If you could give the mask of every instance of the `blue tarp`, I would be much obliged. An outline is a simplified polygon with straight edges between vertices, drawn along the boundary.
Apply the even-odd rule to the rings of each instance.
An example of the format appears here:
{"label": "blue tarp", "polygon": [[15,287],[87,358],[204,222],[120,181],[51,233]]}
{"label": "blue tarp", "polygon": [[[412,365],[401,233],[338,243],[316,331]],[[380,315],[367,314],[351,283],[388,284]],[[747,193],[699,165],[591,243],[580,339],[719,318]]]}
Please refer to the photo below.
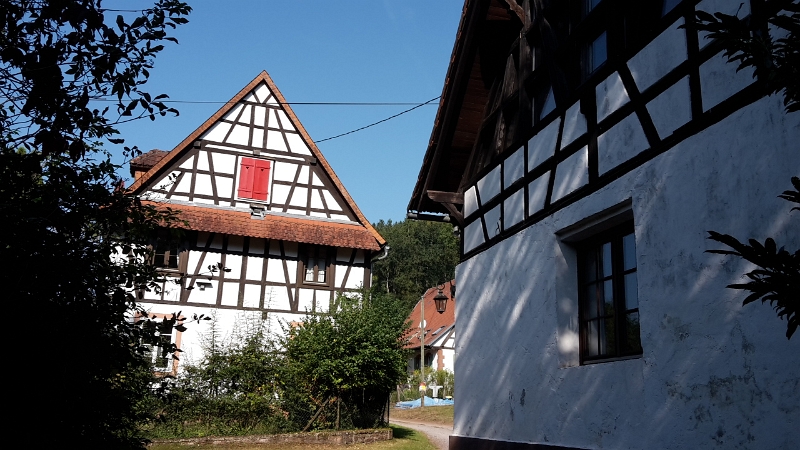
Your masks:
{"label": "blue tarp", "polygon": [[[425,407],[432,406],[440,406],[453,405],[455,401],[449,400],[436,398],[436,399],[426,396],[425,397]],[[411,409],[421,407],[421,402],[419,398],[415,400],[409,401],[397,402],[395,406],[401,409]]]}

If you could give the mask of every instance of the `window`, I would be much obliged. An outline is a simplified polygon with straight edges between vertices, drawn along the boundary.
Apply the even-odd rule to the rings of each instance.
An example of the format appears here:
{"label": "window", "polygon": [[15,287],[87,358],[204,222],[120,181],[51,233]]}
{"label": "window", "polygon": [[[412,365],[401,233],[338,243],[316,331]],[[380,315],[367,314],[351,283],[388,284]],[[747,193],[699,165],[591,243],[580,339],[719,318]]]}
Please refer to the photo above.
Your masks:
{"label": "window", "polygon": [[169,350],[180,346],[182,330],[182,322],[183,318],[176,318],[174,314],[149,313],[145,315],[137,316],[135,320],[137,321],[143,320],[143,326],[145,331],[144,335],[147,339],[142,343],[148,352],[153,365],[153,370],[159,374],[170,373],[175,374],[177,367],[177,359],[173,357],[173,353]]}
{"label": "window", "polygon": [[310,246],[305,249],[302,263],[303,277],[303,283],[320,284],[329,284],[328,263],[329,250],[325,247],[316,246],[312,247]]}
{"label": "window", "polygon": [[267,201],[269,192],[270,169],[271,167],[270,161],[252,158],[242,158],[240,163],[239,174],[239,181],[237,193],[237,197],[255,200]]}
{"label": "window", "polygon": [[153,264],[158,268],[173,269],[178,269],[179,265],[179,246],[177,242],[173,240],[163,239],[158,239],[156,244]]}
{"label": "window", "polygon": [[157,324],[156,339],[156,343],[149,345],[151,353],[154,368],[159,371],[168,371],[172,369],[169,366],[172,359],[172,355],[168,351],[172,343],[172,333],[173,329],[172,325],[172,321],[164,320]]}
{"label": "window", "polygon": [[628,222],[578,244],[579,315],[580,329],[581,362],[637,355],[642,355],[639,319],[635,241],[632,222]]}
{"label": "window", "polygon": [[178,237],[174,236],[170,230],[160,229],[154,242],[150,248],[154,251],[153,256],[152,264],[158,268],[168,272],[170,271],[185,272],[185,269],[188,251]]}
{"label": "window", "polygon": [[587,72],[587,76],[595,72],[607,59],[607,45],[606,32],[603,32],[587,46],[585,59],[586,59],[585,65]]}

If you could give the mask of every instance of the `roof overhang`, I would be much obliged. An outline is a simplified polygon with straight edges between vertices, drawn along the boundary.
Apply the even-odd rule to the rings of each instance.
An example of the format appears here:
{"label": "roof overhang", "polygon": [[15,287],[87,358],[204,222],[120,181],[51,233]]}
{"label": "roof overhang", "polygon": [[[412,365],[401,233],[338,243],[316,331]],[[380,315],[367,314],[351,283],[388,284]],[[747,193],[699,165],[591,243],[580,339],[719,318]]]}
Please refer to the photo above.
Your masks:
{"label": "roof overhang", "polygon": [[427,213],[455,216],[453,206],[460,209],[459,196],[463,196],[463,178],[484,116],[492,81],[496,72],[504,69],[507,41],[513,40],[521,25],[517,13],[512,10],[510,4],[516,5],[514,0],[466,0],[460,22],[432,132],[417,181],[407,208],[410,213],[420,215]]}

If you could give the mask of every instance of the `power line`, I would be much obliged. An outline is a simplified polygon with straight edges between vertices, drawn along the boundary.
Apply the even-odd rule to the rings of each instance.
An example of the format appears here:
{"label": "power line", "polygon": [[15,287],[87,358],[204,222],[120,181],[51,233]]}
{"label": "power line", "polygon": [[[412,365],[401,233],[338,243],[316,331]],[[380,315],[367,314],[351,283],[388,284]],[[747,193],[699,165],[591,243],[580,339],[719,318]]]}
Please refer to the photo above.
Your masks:
{"label": "power line", "polygon": [[[318,143],[331,140],[352,134],[385,122],[405,114],[419,108],[430,104],[434,101],[439,99],[442,96],[438,96],[422,103],[413,103],[413,107],[373,123],[350,131],[326,138],[319,140],[313,142]],[[410,103],[344,103],[322,102],[307,102],[291,103],[288,102],[279,104],[287,104],[322,105],[355,105],[360,106],[389,105],[407,105]],[[145,118],[150,118],[153,114],[149,114],[112,123],[113,125],[125,123]],[[222,103],[232,103],[230,102],[219,102]]]}
{"label": "power line", "polygon": [[419,104],[411,108],[381,120],[365,126],[338,135],[315,141],[315,143],[318,143],[334,139],[348,135],[371,127],[387,121],[407,113],[414,110],[418,108],[429,104],[435,100],[439,99],[440,95],[431,99],[426,102]]}
{"label": "power line", "polygon": [[[277,102],[269,104],[286,105],[305,105],[328,106],[415,106],[422,106],[430,103],[430,101],[421,104],[418,102]],[[159,102],[164,103],[193,104],[233,104],[239,102],[233,101],[213,101],[191,100],[159,100]],[[104,98],[97,98],[92,101],[119,102],[116,99]]]}

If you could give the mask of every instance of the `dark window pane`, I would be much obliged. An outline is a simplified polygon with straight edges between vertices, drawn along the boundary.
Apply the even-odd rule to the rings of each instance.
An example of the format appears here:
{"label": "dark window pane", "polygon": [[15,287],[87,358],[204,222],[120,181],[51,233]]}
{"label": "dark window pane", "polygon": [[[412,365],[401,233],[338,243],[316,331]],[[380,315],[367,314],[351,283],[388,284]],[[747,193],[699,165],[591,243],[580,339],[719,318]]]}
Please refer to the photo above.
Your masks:
{"label": "dark window pane", "polygon": [[599,352],[604,355],[612,355],[616,354],[616,337],[615,322],[614,318],[603,319],[603,326],[600,331],[600,335],[601,339],[600,343],[601,347]]}
{"label": "dark window pane", "polygon": [[636,267],[636,258],[635,237],[633,233],[623,237],[623,250],[624,270],[632,269]]}
{"label": "dark window pane", "polygon": [[589,68],[588,73],[591,74],[605,62],[607,58],[606,33],[604,32],[594,40],[590,45],[589,50],[588,60]]}
{"label": "dark window pane", "polygon": [[583,313],[584,319],[591,319],[598,316],[597,308],[598,300],[602,294],[602,285],[598,283],[596,284],[591,284],[585,288],[585,300],[583,304]]}
{"label": "dark window pane", "polygon": [[624,275],[625,291],[625,306],[627,310],[638,308],[638,297],[637,280],[637,276],[636,272]]}
{"label": "dark window pane", "polygon": [[642,349],[640,337],[640,332],[639,313],[637,312],[626,314],[626,339],[625,343],[626,347],[626,352],[635,353],[641,353]]}
{"label": "dark window pane", "polygon": [[612,280],[608,280],[603,283],[604,312],[602,313],[605,315],[614,315],[614,302],[613,285]]}
{"label": "dark window pane", "polygon": [[599,321],[598,320],[587,322],[585,328],[586,342],[586,355],[589,357],[598,356],[600,355],[599,342]]}
{"label": "dark window pane", "polygon": [[597,273],[597,255],[596,251],[587,252],[587,256],[585,259],[585,269],[586,281],[594,281],[598,278]]}
{"label": "dark window pane", "polygon": [[602,0],[584,0],[585,2],[585,13],[589,14],[588,13],[598,6],[601,1]]}
{"label": "dark window pane", "polygon": [[607,243],[602,245],[602,250],[603,270],[601,276],[603,277],[607,277],[612,275],[612,264],[611,243]]}

